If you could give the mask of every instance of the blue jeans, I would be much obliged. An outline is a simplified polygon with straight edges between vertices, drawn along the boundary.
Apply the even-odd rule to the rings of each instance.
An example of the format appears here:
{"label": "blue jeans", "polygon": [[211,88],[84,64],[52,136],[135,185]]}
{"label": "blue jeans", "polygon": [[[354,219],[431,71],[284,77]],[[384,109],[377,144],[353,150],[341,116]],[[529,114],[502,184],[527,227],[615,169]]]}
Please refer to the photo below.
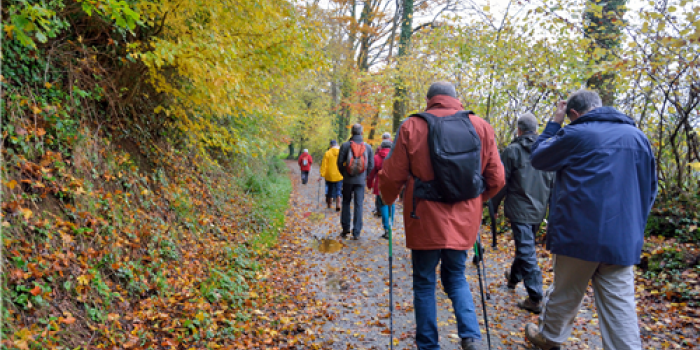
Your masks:
{"label": "blue jeans", "polygon": [[385,231],[389,229],[389,221],[393,224],[394,220],[395,206],[393,205],[385,205],[378,194],[376,197],[376,202],[378,206],[378,210],[381,215],[383,227]]}
{"label": "blue jeans", "polygon": [[440,271],[441,279],[445,291],[451,300],[457,322],[458,337],[464,338],[482,339],[470,289],[465,277],[465,264],[468,251],[442,249],[444,250],[412,250],[414,302],[416,325],[416,344],[420,350],[428,350],[439,349],[436,302],[435,290],[436,286],[436,275],[435,270],[438,264],[442,260]]}

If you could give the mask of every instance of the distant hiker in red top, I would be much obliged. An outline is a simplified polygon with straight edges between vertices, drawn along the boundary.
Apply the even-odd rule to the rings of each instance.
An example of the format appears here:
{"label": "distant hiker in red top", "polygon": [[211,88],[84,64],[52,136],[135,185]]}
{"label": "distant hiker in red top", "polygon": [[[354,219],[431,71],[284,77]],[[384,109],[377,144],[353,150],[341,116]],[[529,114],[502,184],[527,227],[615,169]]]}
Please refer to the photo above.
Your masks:
{"label": "distant hiker in red top", "polygon": [[307,184],[309,174],[313,160],[310,154],[308,153],[308,149],[304,149],[302,153],[298,159],[298,163],[300,167],[301,173],[302,184]]}
{"label": "distant hiker in red top", "polygon": [[[381,217],[380,207],[381,207],[380,201],[380,197],[378,194],[375,198],[375,207],[373,211],[373,215],[377,217]],[[382,135],[382,142],[375,152],[376,153],[378,153],[382,148],[381,144],[382,144],[386,141],[392,142],[391,135],[389,132],[384,132]],[[368,188],[372,188],[371,187],[368,181]],[[379,193],[374,193],[377,194]],[[375,155],[376,158],[376,154]]]}
{"label": "distant hiker in red top", "polygon": [[382,168],[383,162],[391,150],[392,144],[391,139],[384,139],[378,149],[377,153],[374,157],[374,165],[375,165],[367,179],[367,187],[374,191],[372,192],[376,197],[376,201],[380,215],[382,218],[382,222],[385,232],[381,237],[385,239],[389,238],[388,234],[389,222],[393,222],[394,214],[394,205],[387,205],[382,202],[379,190],[379,180],[378,173]]}

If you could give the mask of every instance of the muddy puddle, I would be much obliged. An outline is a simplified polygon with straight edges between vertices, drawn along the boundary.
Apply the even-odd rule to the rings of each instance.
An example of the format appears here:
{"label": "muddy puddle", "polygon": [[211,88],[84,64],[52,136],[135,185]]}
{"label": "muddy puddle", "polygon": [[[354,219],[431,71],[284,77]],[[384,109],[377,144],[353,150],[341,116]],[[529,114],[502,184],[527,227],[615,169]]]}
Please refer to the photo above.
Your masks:
{"label": "muddy puddle", "polygon": [[314,249],[322,253],[334,253],[342,250],[345,245],[341,242],[333,239],[323,238],[314,241],[313,243]]}

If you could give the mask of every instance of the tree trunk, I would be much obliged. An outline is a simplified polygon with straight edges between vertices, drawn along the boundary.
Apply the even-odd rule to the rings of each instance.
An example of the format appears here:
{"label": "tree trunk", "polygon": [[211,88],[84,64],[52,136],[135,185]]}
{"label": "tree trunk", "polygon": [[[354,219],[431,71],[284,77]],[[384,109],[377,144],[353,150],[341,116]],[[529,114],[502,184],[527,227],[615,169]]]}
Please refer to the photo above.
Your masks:
{"label": "tree trunk", "polygon": [[[592,40],[591,45],[588,50],[588,54],[591,60],[595,65],[599,65],[607,61],[611,61],[615,56],[610,52],[619,49],[622,33],[621,34],[622,18],[625,12],[625,8],[627,0],[589,0],[584,19],[584,35]],[[587,81],[588,88],[598,91],[604,106],[613,106],[615,102],[615,72],[604,71],[593,74]],[[602,12],[596,10],[602,6]]]}
{"label": "tree trunk", "polygon": [[360,51],[357,60],[357,65],[360,70],[364,72],[368,71],[369,65],[370,34],[371,24],[371,6],[368,0],[364,6],[361,15],[359,23],[359,28],[361,32],[360,39]]}
{"label": "tree trunk", "polygon": [[297,156],[297,158],[301,155],[305,146],[306,142],[307,140],[308,142],[308,138],[304,137],[303,136],[300,140],[299,144],[299,148]]}
{"label": "tree trunk", "polygon": [[344,106],[341,111],[339,115],[338,136],[339,140],[337,141],[340,143],[344,142],[348,136],[348,128],[347,128],[351,116],[351,112],[349,106]]}
{"label": "tree trunk", "polygon": [[380,112],[378,109],[371,121],[370,127],[370,131],[368,136],[368,140],[373,140],[376,134],[376,130],[379,120]]}
{"label": "tree trunk", "polygon": [[[410,42],[413,29],[412,27],[413,7],[413,0],[403,0],[402,18],[401,27],[401,32],[399,40],[399,50],[397,62],[397,67],[401,66],[403,58],[407,55],[410,46]],[[395,94],[392,115],[392,128],[395,133],[407,112],[407,91],[403,80],[399,75],[395,83]]]}
{"label": "tree trunk", "polygon": [[295,159],[294,154],[294,143],[292,142],[290,142],[288,146],[289,150],[289,155],[287,157],[288,160],[292,160]]}

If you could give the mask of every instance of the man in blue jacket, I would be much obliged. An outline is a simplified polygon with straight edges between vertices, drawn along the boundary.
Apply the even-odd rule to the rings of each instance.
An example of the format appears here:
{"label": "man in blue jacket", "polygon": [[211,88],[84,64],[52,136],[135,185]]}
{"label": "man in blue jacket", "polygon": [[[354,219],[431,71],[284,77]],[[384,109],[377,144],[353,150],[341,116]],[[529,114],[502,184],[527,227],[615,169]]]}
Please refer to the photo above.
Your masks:
{"label": "man in blue jacket", "polygon": [[[580,90],[573,93],[566,101],[559,101],[554,116],[531,149],[531,164],[535,169],[557,172],[552,197],[546,246],[554,256],[554,282],[547,291],[539,326],[529,323],[525,329],[526,338],[543,350],[556,349],[570,336],[575,318],[589,282],[593,284],[604,349],[642,349],[636,311],[633,264],[639,264],[647,217],[657,194],[655,160],[648,139],[635,125],[632,119],[611,107],[603,107],[599,95],[591,90]],[[561,126],[566,116],[572,121],[565,129]]]}

